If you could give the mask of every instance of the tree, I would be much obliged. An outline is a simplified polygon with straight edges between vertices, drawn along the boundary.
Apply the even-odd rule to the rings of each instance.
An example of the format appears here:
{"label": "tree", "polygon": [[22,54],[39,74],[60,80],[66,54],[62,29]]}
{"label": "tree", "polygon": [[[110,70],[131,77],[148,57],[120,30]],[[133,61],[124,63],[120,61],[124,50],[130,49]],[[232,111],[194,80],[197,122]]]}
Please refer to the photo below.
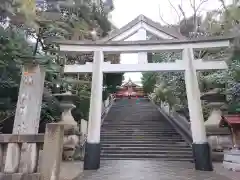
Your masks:
{"label": "tree", "polygon": [[[180,32],[188,38],[203,36],[219,36],[226,35],[230,33],[235,34],[235,35],[239,33],[239,23],[240,17],[239,12],[239,7],[233,5],[227,6],[223,3],[221,8],[207,13],[206,18],[201,17],[200,14],[201,10],[200,6],[206,2],[202,0],[199,5],[194,5],[192,0],[191,6],[193,9],[193,15],[187,19],[184,11],[180,3],[176,8],[169,0],[170,4],[179,17],[179,23],[173,26],[180,30]],[[228,51],[221,49],[208,51],[204,50],[195,52],[195,57],[203,59],[207,58],[220,59],[226,59],[229,67],[227,71],[214,71],[208,72],[198,73],[199,77],[199,82],[202,92],[206,92],[213,88],[220,87],[222,91],[227,93],[228,100],[228,104],[233,104],[237,102],[239,98],[239,90],[238,86],[240,81],[239,70],[239,64],[240,60],[239,51],[238,38],[236,38],[236,43],[233,50]],[[172,92],[172,96],[174,96],[176,105],[179,106],[186,107],[187,103],[184,78],[183,74],[179,73],[160,73],[155,77],[156,81],[156,84],[152,83],[151,87],[160,85],[164,82],[164,89],[168,89]],[[160,62],[169,60],[170,61],[179,58],[173,58],[165,53],[161,53],[159,57],[155,59],[160,59]],[[162,88],[158,88],[158,91],[155,91],[155,96],[159,95],[165,101],[169,101],[165,97],[163,98],[162,93],[159,93]],[[206,111],[205,105],[202,106]]]}
{"label": "tree", "polygon": [[[4,0],[0,6],[0,22],[5,26],[0,28],[0,58],[1,56],[0,67],[1,76],[0,87],[1,95],[5,100],[2,102],[9,102],[7,106],[1,106],[1,109],[4,113],[10,111],[10,113],[5,113],[1,119],[6,119],[5,117],[12,117],[10,124],[14,124],[12,114],[14,114],[17,100],[17,96],[21,74],[21,67],[25,60],[29,61],[36,60],[45,65],[46,69],[46,76],[44,94],[41,115],[42,119],[41,123],[51,122],[59,120],[60,114],[59,103],[52,95],[52,93],[69,90],[78,95],[81,99],[73,113],[77,120],[83,118],[88,119],[88,114],[90,93],[91,75],[87,74],[79,74],[72,76],[64,74],[62,70],[64,62],[78,61],[92,61],[92,57],[88,55],[79,57],[79,55],[72,57],[58,54],[58,48],[54,44],[50,43],[52,38],[70,39],[92,39],[91,32],[95,28],[99,37],[106,35],[110,29],[111,25],[107,18],[107,14],[103,11],[103,7],[97,8],[88,3],[80,3],[80,0],[74,0],[75,5],[68,3],[71,1],[62,1],[59,4],[57,1],[45,0],[37,0],[37,5],[35,8],[35,1],[29,0],[20,1]],[[36,43],[30,42],[28,38],[35,39]],[[119,58],[113,57],[115,63]],[[112,84],[108,83],[109,87]],[[108,79],[111,79],[109,75]]]}
{"label": "tree", "polygon": [[143,87],[144,92],[148,94],[152,93],[154,91],[157,80],[156,77],[157,77],[157,73],[150,73],[146,72],[148,73],[142,73],[142,79],[141,79]]}

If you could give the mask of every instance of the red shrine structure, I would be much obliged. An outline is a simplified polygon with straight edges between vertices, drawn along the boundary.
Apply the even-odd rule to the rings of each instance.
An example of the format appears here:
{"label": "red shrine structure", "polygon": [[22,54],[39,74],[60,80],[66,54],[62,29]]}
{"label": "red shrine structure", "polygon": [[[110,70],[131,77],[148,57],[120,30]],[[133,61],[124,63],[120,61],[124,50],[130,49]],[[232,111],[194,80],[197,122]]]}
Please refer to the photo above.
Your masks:
{"label": "red shrine structure", "polygon": [[133,83],[131,79],[128,79],[130,80],[119,87],[118,88],[117,92],[116,93],[116,97],[120,98],[123,97],[144,97],[145,95],[145,94],[142,87],[134,83]]}

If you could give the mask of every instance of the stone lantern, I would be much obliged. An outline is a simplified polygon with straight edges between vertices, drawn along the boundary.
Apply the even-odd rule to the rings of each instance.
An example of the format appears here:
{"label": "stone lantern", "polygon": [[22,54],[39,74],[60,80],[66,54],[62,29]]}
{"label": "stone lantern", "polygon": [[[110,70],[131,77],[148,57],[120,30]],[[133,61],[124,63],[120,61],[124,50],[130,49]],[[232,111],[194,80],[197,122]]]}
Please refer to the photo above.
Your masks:
{"label": "stone lantern", "polygon": [[201,100],[204,100],[207,104],[207,106],[210,110],[210,114],[208,118],[205,122],[206,132],[207,132],[209,144],[211,145],[212,150],[217,151],[223,151],[224,148],[229,147],[229,149],[232,145],[231,137],[231,133],[228,128],[221,128],[220,129],[219,124],[222,119],[222,112],[225,108],[226,103],[226,95],[222,93],[220,93],[218,88],[217,88],[205,93],[201,96]]}
{"label": "stone lantern", "polygon": [[219,92],[218,88],[214,89],[205,93],[201,96],[201,100],[203,100],[207,103],[207,107],[211,109],[210,115],[209,116],[206,122],[205,121],[205,126],[210,128],[214,126],[214,127],[219,125],[220,120],[221,122],[222,115],[222,111],[224,107],[226,101],[226,97],[225,94]]}
{"label": "stone lantern", "polygon": [[64,124],[64,136],[63,155],[63,159],[66,160],[72,160],[77,146],[78,146],[80,138],[79,128],[77,123],[74,119],[72,115],[71,110],[76,107],[74,104],[79,98],[78,96],[74,95],[70,92],[65,92],[67,93],[58,94],[54,94],[54,95],[60,102],[60,106],[62,110],[61,120],[57,123],[62,124]]}

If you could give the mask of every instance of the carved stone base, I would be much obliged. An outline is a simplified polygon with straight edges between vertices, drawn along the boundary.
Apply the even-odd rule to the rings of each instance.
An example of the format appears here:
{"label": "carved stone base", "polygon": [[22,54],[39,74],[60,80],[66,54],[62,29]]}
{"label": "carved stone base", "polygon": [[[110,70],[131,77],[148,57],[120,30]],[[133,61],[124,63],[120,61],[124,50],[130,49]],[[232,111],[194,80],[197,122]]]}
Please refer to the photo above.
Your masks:
{"label": "carved stone base", "polygon": [[236,171],[240,171],[240,150],[235,149],[231,149],[233,150],[227,151],[226,152],[225,151],[223,164],[224,168],[225,168],[229,170]]}
{"label": "carved stone base", "polygon": [[80,141],[80,140],[79,136],[75,135],[66,135],[68,136],[64,136],[63,154],[63,160],[73,160],[73,156],[75,152],[76,148],[78,145]]}
{"label": "carved stone base", "polygon": [[229,148],[233,147],[232,139],[231,135],[210,135],[212,136],[208,136],[208,140],[209,144],[210,145],[212,150],[215,151],[222,151],[226,149],[231,149]]}

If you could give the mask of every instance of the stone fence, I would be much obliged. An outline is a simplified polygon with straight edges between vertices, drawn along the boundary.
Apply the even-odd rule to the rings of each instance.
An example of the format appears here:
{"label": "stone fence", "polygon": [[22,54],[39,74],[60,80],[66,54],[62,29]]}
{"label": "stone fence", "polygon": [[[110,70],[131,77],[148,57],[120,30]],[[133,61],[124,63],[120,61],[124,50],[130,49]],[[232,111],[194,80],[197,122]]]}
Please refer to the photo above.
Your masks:
{"label": "stone fence", "polygon": [[[60,164],[62,160],[63,143],[64,133],[64,125],[55,123],[51,123],[46,125],[46,130],[45,134],[38,134],[34,135],[28,134],[21,135],[17,134],[0,134],[0,169],[1,171],[0,176],[0,180],[58,180],[60,171]],[[37,144],[36,152],[31,152],[37,155],[31,165],[33,168],[30,173],[27,167],[29,165],[25,162],[28,157],[23,157],[21,156],[25,150],[22,146],[24,144]],[[12,160],[18,155],[17,162],[17,166],[12,172],[8,171],[10,164],[5,164],[7,158]],[[17,151],[7,154],[7,148],[13,144],[18,146]]]}

